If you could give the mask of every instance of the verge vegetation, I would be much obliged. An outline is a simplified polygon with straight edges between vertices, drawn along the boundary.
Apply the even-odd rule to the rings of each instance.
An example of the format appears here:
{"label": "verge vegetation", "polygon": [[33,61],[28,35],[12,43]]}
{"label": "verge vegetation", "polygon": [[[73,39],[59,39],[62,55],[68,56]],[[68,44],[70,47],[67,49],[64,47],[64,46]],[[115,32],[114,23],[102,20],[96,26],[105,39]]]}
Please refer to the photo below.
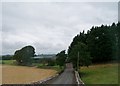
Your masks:
{"label": "verge vegetation", "polygon": [[106,64],[100,64],[92,65],[87,68],[88,67],[81,67],[81,71],[80,74],[82,79],[85,84],[118,84],[118,64],[116,63],[108,63]]}

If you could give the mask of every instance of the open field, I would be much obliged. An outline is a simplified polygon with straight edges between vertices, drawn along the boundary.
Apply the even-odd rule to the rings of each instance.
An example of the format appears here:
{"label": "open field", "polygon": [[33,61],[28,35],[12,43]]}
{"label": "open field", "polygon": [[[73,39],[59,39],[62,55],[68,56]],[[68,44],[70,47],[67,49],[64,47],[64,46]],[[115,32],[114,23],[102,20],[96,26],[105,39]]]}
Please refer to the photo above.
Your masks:
{"label": "open field", "polygon": [[[45,66],[44,64],[40,63],[33,63],[32,66],[34,66],[38,68],[45,69],[52,69],[58,71],[58,73],[62,71],[63,71],[64,67],[61,67],[61,69],[58,65],[50,66]],[[1,64],[7,65],[11,65],[17,66],[19,65],[16,65],[16,61],[15,60],[0,60],[1,61],[2,61]]]}
{"label": "open field", "polygon": [[2,66],[0,66],[0,86],[2,83]]}
{"label": "open field", "polygon": [[81,75],[82,79],[85,84],[118,84],[118,64],[116,63],[112,63],[114,64],[100,64],[89,66],[88,68],[86,67],[82,67],[81,70]]}
{"label": "open field", "polygon": [[26,84],[27,82],[27,84],[32,82],[42,80],[48,77],[55,75],[57,72],[57,71],[49,69],[43,69],[32,67],[18,66],[3,65],[2,68],[2,83],[5,84]]}
{"label": "open field", "polygon": [[14,65],[15,61],[16,60],[2,60],[2,64],[13,65]]}

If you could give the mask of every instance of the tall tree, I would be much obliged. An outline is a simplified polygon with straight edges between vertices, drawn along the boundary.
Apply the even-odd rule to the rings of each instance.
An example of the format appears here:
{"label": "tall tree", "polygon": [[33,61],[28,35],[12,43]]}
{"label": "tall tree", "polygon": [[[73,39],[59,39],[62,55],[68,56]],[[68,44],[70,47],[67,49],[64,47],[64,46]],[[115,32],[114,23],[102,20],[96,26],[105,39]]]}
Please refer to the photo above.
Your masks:
{"label": "tall tree", "polygon": [[[104,62],[114,60],[116,60],[118,57],[117,58],[118,54],[120,45],[119,40],[120,28],[119,30],[120,26],[120,24],[118,21],[118,24],[113,23],[111,26],[104,25],[98,26],[100,27],[94,26],[89,30],[88,29],[87,33],[84,33],[84,31],[79,34],[73,38],[73,40],[68,49],[68,54],[70,54],[74,46],[77,45],[78,41],[79,42],[86,44],[88,47],[89,53],[90,51],[90,55],[92,58],[92,62]],[[118,46],[118,50],[117,48]]]}
{"label": "tall tree", "polygon": [[117,51],[116,56],[117,54],[117,59],[120,63],[120,52],[119,54],[120,50],[120,22],[118,22],[116,30],[117,35],[116,36],[116,41]]}
{"label": "tall tree", "polygon": [[57,59],[56,57],[56,63],[61,66],[64,66],[67,55],[65,54],[65,50],[62,51],[56,55]]}
{"label": "tall tree", "polygon": [[34,47],[30,46],[26,46],[21,49],[20,50],[16,50],[13,57],[17,62],[19,65],[30,65],[32,62],[32,57],[34,56],[35,52],[35,51]]}
{"label": "tall tree", "polygon": [[87,45],[83,43],[79,42],[78,43],[76,46],[75,44],[71,51],[68,55],[68,57],[73,64],[73,65],[76,69],[78,66],[84,66],[82,65],[87,66],[89,66],[91,64],[91,60],[90,53],[89,53]]}
{"label": "tall tree", "polygon": [[112,44],[109,33],[109,28],[107,26],[101,25],[101,27],[96,27],[91,29],[89,36],[87,39],[87,43],[92,57],[93,57],[93,62],[99,62],[100,61],[101,62],[108,61],[112,59]]}

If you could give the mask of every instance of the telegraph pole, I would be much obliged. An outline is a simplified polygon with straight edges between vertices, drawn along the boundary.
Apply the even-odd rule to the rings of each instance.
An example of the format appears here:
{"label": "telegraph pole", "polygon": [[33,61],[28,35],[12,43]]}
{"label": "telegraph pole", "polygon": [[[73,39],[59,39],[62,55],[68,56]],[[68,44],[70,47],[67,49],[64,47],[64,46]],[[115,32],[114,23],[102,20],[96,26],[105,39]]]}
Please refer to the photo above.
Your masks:
{"label": "telegraph pole", "polygon": [[77,65],[77,71],[79,71],[79,52],[78,50],[78,54]]}
{"label": "telegraph pole", "polygon": [[115,34],[116,38],[116,58],[119,62],[118,55],[118,36],[119,35]]}

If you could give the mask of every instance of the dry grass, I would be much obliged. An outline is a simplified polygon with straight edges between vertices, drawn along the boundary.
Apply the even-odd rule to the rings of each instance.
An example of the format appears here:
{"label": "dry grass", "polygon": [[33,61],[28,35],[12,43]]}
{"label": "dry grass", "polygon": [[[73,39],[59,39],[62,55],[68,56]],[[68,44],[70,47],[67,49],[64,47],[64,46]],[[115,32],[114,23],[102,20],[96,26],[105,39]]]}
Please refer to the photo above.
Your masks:
{"label": "dry grass", "polygon": [[57,72],[57,71],[49,69],[40,69],[33,67],[29,67],[19,66],[15,66],[3,65],[2,68],[2,83],[5,84],[28,84],[32,82],[42,80],[48,77],[55,75]]}
{"label": "dry grass", "polygon": [[104,64],[95,64],[88,67],[81,67],[81,69],[89,69],[90,67],[90,69],[103,68],[109,67],[118,66],[118,63],[108,63]]}

